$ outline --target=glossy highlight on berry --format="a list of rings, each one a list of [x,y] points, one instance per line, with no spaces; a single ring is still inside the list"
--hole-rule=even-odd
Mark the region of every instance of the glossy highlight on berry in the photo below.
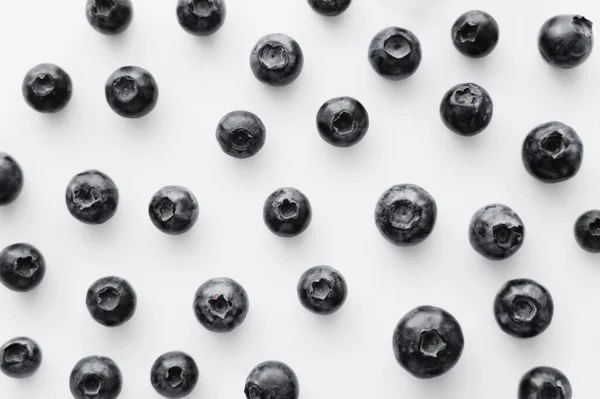
[[[44,63],[36,66],[29,70],[23,80],[22,85],[22,93],[25,100],[30,107],[41,113],[55,113],[65,108],[71,99],[73,87],[71,79],[68,73],[56,65],[48,63]]]
[[[36,248],[29,244],[21,243],[17,243],[4,248],[0,254],[0,281],[3,285],[11,290],[19,292],[25,292],[30,291],[39,285],[45,276],[46,270],[45,261],[43,256]]]
[[[351,97],[337,97],[329,100],[322,105],[317,114],[317,127],[321,138],[331,145],[338,147],[349,147],[354,145],[361,141],[367,133],[369,126],[369,116],[364,106],[357,100]]]
[[[242,159],[248,158],[254,156],[261,150],[264,145],[266,137],[266,129],[260,118],[251,112],[239,110],[228,113],[222,118],[219,123],[216,130],[216,137],[219,144],[224,153],[235,158]]]
[[[454,86],[445,94],[440,105],[440,113],[442,120],[448,129],[462,136],[474,136],[481,132],[488,126],[491,121],[493,113],[493,102],[488,92],[482,87],[473,83],[465,83]]]
[[[151,369],[151,383],[156,392],[162,396],[168,398],[181,398],[189,395],[194,389],[198,381],[199,375],[199,371],[195,361],[192,357],[185,353],[180,351],[172,351],[164,354],[157,358]]]
[[[180,25],[186,32],[196,36],[207,36],[212,34],[219,30],[223,24],[226,16],[226,6],[224,0],[178,0],[176,11],[177,18]]]
[[[97,31],[106,35],[115,35],[121,33],[127,29],[131,22],[133,17],[133,8],[130,0],[87,0],[86,9],[86,14],[89,24]]]
[[[326,315],[334,313],[340,309],[346,300],[348,293],[346,281],[339,271],[329,266],[315,266],[305,271],[299,280],[297,287],[298,298],[303,306],[308,310],[317,314]]]
[[[267,361],[258,365],[252,370],[247,378],[244,389],[246,399],[298,399],[299,395],[299,384],[298,379],[295,373],[287,364],[277,361]]]
[[[242,324],[246,317],[249,309],[249,302],[247,293],[241,285],[233,279],[227,278],[214,278],[207,281],[200,286],[196,292],[194,299],[194,311],[197,319],[209,331],[221,333],[230,332]]]
[[[473,216],[470,223],[469,232],[469,241],[474,250],[486,258],[492,260],[503,260],[515,254],[521,247],[524,241],[525,235],[525,227],[523,222],[516,212],[506,205],[500,204],[492,204],[480,208]]]
[[[487,13],[479,10],[473,10],[465,13],[458,17],[451,30],[451,35],[455,48],[464,55],[473,58],[481,58],[490,54],[495,48],[499,39],[499,26],[495,19]]]
[[[185,233],[191,229],[198,219],[199,209],[197,199],[190,190],[182,186],[165,186],[155,193],[150,202],[148,209],[150,219],[155,226],[157,228],[165,234],[178,235]]]
[[[551,65],[555,67],[566,69],[577,67],[587,60],[591,54],[593,47],[593,22],[580,15],[558,15],[546,21],[541,28],[538,40],[538,46],[543,59]]]
[[[119,192],[113,180],[105,174],[96,170],[87,170],[74,176],[67,186],[65,197],[67,207],[72,216],[83,223],[95,225],[104,223],[113,217],[117,210],[119,201]]]
[[[105,94],[107,102],[111,109],[120,116],[127,118],[139,118],[148,114],[155,108],[159,94],[159,90],[156,82],[151,73],[141,67],[133,66],[125,66],[118,69],[110,75],[105,84]]]
[[[537,367],[527,372],[522,378],[519,384],[518,391],[518,399],[572,399],[572,389],[571,384],[567,377],[559,370],[551,367]]]
[[[97,280],[89,287],[86,297],[86,305],[89,313],[96,322],[108,327],[115,327],[123,324],[127,321],[134,315],[137,304],[137,296],[129,282],[119,277],[109,276]]]
[[[285,34],[277,33],[263,36],[256,44],[252,50],[250,57],[250,63],[251,69],[256,78],[263,83],[273,86],[285,86],[297,79],[303,69],[304,57],[301,47],[295,40]]]
[[[419,66],[422,59],[421,46],[417,37],[409,30],[397,27],[388,27],[379,32],[372,40],[369,47],[368,55],[370,63],[374,70],[381,76],[387,79],[396,81],[406,79],[415,73]]]
[[[312,217],[312,208],[309,200],[302,192],[297,189],[289,187],[285,187],[277,190],[270,194],[265,201],[263,208],[263,219],[268,229],[274,234],[280,237],[294,237],[300,234],[306,230],[310,224]]]
[[[120,370],[114,361],[108,357],[96,356],[90,356],[80,360],[74,367],[70,375],[69,382],[70,389],[72,394],[75,399],[116,399],[120,394],[122,387],[122,375]]]
[[[27,378],[33,375],[39,368],[42,361],[42,353],[38,344],[30,338],[24,337],[16,337],[5,343],[0,349],[0,370],[7,376],[12,378],[21,379]]]

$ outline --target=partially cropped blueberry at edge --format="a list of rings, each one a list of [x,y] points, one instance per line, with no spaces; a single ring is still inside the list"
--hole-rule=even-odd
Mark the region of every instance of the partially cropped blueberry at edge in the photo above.
[[[216,138],[223,152],[235,158],[243,159],[251,157],[257,154],[262,148],[265,142],[266,136],[266,129],[260,118],[256,115],[248,111],[238,110],[229,113],[222,118],[219,123],[216,130]]]
[[[198,367],[192,357],[185,353],[180,351],[172,351],[164,354],[157,358],[151,369],[151,383],[157,393],[167,398],[181,398],[190,394],[194,389],[197,383],[199,375]]]
[[[113,180],[105,174],[96,170],[88,170],[74,176],[67,186],[65,198],[67,207],[72,216],[83,223],[95,225],[104,223],[113,217],[117,210],[119,201],[119,192]]]
[[[13,202],[18,197],[22,190],[24,177],[21,167],[13,157],[6,153],[0,151],[0,206],[7,205]]]
[[[159,96],[159,90],[156,82],[151,73],[141,67],[133,66],[126,66],[118,69],[110,75],[105,84],[105,94],[108,104],[113,111],[122,117],[131,118],[139,118],[144,116],[151,112],[155,107]]]
[[[525,234],[525,227],[523,222],[516,212],[506,205],[500,204],[492,204],[480,208],[473,216],[470,223],[469,232],[469,241],[474,250],[486,258],[492,260],[500,260],[508,258],[518,251],[524,242]]]
[[[572,388],[569,380],[562,372],[557,369],[550,367],[536,367],[524,374],[520,381],[518,391],[518,399],[542,399],[546,398],[555,399],[572,399]]]
[[[16,337],[5,343],[0,349],[0,370],[8,377],[20,379],[26,378],[32,376],[38,369],[42,360],[42,353],[38,344],[30,338],[24,337]]]
[[[308,0],[308,3],[312,8],[315,12],[321,15],[330,17],[339,15],[346,11],[351,4],[352,0]]]
[[[122,387],[122,375],[118,367],[113,360],[107,357],[97,356],[90,356],[80,360],[74,367],[70,375],[69,382],[70,389],[72,394],[75,399],[116,399],[120,394]]]
[[[255,399],[259,398],[270,399],[297,399],[299,395],[299,384],[298,379],[294,371],[287,364],[277,361],[266,361],[256,366],[249,374],[245,383],[244,392],[247,399]]]
[[[318,130],[321,138],[330,144],[337,147],[349,147],[354,145],[363,139],[367,132],[369,127],[369,116],[364,106],[357,100],[351,97],[337,97],[329,100],[324,103],[319,110],[316,117]]]
[[[86,7],[86,15],[89,23],[95,30],[103,34],[110,35],[115,35],[120,33],[127,29],[131,22],[133,15],[133,8],[130,0],[88,0]]]
[[[312,219],[312,208],[308,199],[302,192],[297,189],[289,187],[277,189],[265,199],[263,210],[263,219],[265,224],[272,233],[281,237],[293,237],[299,235],[307,229]]]
[[[249,302],[247,294],[243,287],[239,283],[232,279],[223,277],[210,279],[201,285],[195,293],[194,302],[194,311],[197,319],[209,331],[221,333],[230,332],[242,324],[246,317],[249,309]]]
[[[368,56],[371,65],[376,72],[383,77],[390,80],[402,80],[407,78],[414,74],[418,68],[422,59],[421,46],[419,40],[411,31],[397,27],[388,27],[379,32],[372,40],[369,47]]]
[[[137,296],[131,285],[125,280],[118,277],[110,276],[101,278],[94,282],[89,288],[86,295],[86,305],[89,313],[96,322],[108,327],[113,327],[121,325],[127,321],[134,315],[137,304]]]
[[[495,19],[487,13],[479,10],[473,10],[465,13],[458,17],[451,30],[453,43],[457,50],[466,56],[473,58],[481,58],[487,56],[493,51],[497,44],[499,39],[499,27]]]
[[[490,124],[493,114],[493,102],[488,92],[482,87],[473,83],[464,83],[452,87],[444,96],[440,105],[440,114],[443,121],[447,128],[454,132],[462,136],[473,136],[483,131]]]
[[[250,63],[251,69],[256,78],[263,83],[273,86],[283,86],[291,83],[298,78],[303,68],[304,60],[304,56],[300,46],[294,39],[284,34],[277,33],[267,35],[260,38],[252,50],[250,57]]]
[[[22,92],[25,100],[30,107],[39,112],[44,113],[55,113],[63,109],[69,102],[71,98],[73,86],[70,76],[61,68],[53,64],[45,63],[36,66],[27,72],[22,83]]]
[[[176,9],[177,18],[180,25],[186,32],[198,36],[205,36],[213,34],[223,25],[226,15],[226,6],[224,0],[179,0]]]
[[[593,253],[600,253],[600,210],[591,210],[582,214],[576,221],[574,227],[575,238],[579,246],[586,251]]]
[[[589,58],[593,48],[593,35],[592,22],[580,15],[558,15],[551,18],[544,23],[540,31],[538,42],[539,51],[544,59],[551,65],[560,68],[566,69],[573,68],[581,64]]]
[[[346,300],[348,292],[346,281],[339,271],[329,266],[315,266],[303,273],[299,280],[297,287],[297,291],[300,302],[307,309],[315,313],[323,315],[331,314],[339,310]]]
[[[526,169],[532,176],[545,183],[557,183],[570,179],[576,175],[582,165],[584,149],[582,141],[574,129],[564,123],[553,121],[535,127],[525,138],[522,148],[522,160]]]
[[[177,235],[185,233],[193,227],[198,218],[198,203],[196,198],[190,190],[181,186],[165,186],[155,193],[152,198],[149,205],[149,215],[152,222],[159,230],[166,234]]]
[[[36,248],[29,244],[21,243],[17,243],[4,248],[0,254],[0,282],[5,286],[13,291],[24,292],[30,291],[39,285],[45,276],[46,269],[44,257]]]

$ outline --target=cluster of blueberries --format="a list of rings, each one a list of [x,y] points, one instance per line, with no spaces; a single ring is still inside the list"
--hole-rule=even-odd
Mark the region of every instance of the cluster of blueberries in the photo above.
[[[443,375],[459,362],[465,341],[459,322],[448,312],[435,306],[420,306],[402,317],[393,334],[393,351],[399,364],[418,379]],[[385,238],[397,246],[415,246],[431,235],[438,212],[434,198],[424,189],[411,183],[391,186],[378,200],[375,210],[375,225]],[[583,143],[572,127],[558,121],[536,126],[523,141],[522,158],[526,171],[544,183],[557,183],[574,177],[583,160]],[[499,291],[494,302],[494,314],[501,330],[517,338],[532,338],[544,332],[552,322],[554,306],[549,290],[534,280],[518,279],[507,282]],[[476,211],[469,227],[470,244],[481,255],[494,261],[511,257],[523,244],[526,231],[522,220],[509,206],[493,203]],[[538,46],[543,59],[557,68],[575,68],[590,56],[593,46],[592,22],[579,15],[561,15],[548,19],[539,32]],[[192,305],[198,321],[211,332],[231,332],[245,320],[249,305],[247,293],[240,284],[229,278],[213,278],[199,286]],[[105,223],[116,213],[120,192],[110,177],[94,169],[77,174],[67,185],[65,200],[70,214],[87,225]],[[418,68],[422,58],[419,39],[405,28],[389,27],[376,34],[369,47],[368,58],[375,72],[393,81],[409,78]],[[250,54],[250,68],[259,81],[274,86],[285,86],[301,74],[304,56],[298,42],[282,33],[261,37]],[[439,115],[450,130],[466,137],[482,132],[492,120],[493,104],[488,91],[472,82],[453,86],[442,99]],[[158,99],[158,87],[152,75],[141,67],[127,66],[116,70],[104,85],[108,105],[121,117],[140,118],[152,111]],[[368,112],[358,100],[340,96],[323,103],[316,116],[318,133],[333,146],[348,147],[357,144],[369,130]],[[108,327],[120,326],[135,314],[136,294],[129,282],[112,275],[95,281],[87,291],[86,304],[92,319]],[[281,237],[296,237],[308,228],[312,213],[310,201],[300,190],[288,187],[275,190],[264,202],[263,219],[270,231]],[[334,313],[345,303],[348,290],[344,277],[333,267],[318,266],[305,271],[297,285],[299,301],[310,311],[323,315]],[[71,98],[72,84],[69,75],[56,65],[41,64],[28,71],[22,86],[25,101],[38,112],[53,113],[65,107]],[[153,224],[165,234],[184,234],[198,219],[198,202],[186,187],[168,186],[159,190],[151,199],[148,213]],[[94,398],[115,399],[121,391],[122,377],[117,365],[110,358],[93,356],[78,361],[70,376],[70,390],[76,399]],[[266,129],[259,117],[247,111],[233,111],[221,119],[216,130],[217,140],[224,153],[236,158],[248,158],[258,153],[265,143]],[[499,39],[499,27],[493,16],[478,10],[463,13],[451,28],[451,37],[456,49],[467,57],[480,58],[492,53]],[[44,279],[45,263],[42,254],[33,246],[21,243],[9,246],[0,253],[0,282],[14,291],[30,291]],[[171,351],[159,357],[151,368],[151,383],[158,393],[171,399],[189,395],[198,381],[198,367],[189,354]],[[300,390],[295,372],[283,363],[270,360],[255,367],[247,378],[244,391],[248,399],[297,399]],[[201,37],[216,32],[224,22],[226,11],[224,0],[178,0],[176,14],[182,29]],[[565,374],[551,367],[537,367],[524,374],[518,389],[519,399],[572,398],[572,388]],[[0,347],[0,369],[9,376],[23,378],[34,374],[41,362],[41,348],[30,338],[18,337]],[[131,0],[87,0],[86,15],[92,27],[104,34],[117,34],[129,27],[133,14]],[[0,153],[0,205],[6,205],[17,199],[23,184],[23,174],[17,162],[9,154]],[[600,209],[586,212],[575,223],[575,238],[582,249],[600,253]],[[331,17],[345,12],[352,0],[307,0],[317,13]]]

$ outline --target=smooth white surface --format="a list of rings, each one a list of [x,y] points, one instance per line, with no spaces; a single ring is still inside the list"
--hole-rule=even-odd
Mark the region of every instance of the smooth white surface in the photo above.
[[[247,374],[260,361],[275,359],[288,363],[299,376],[302,399],[353,398],[408,398],[415,399],[514,398],[520,376],[535,365],[552,365],[564,371],[571,380],[576,398],[592,398],[597,392],[600,258],[577,248],[571,227],[582,212],[599,207],[600,137],[598,130],[600,49],[582,66],[569,72],[551,69],[538,54],[536,37],[544,20],[558,13],[581,13],[593,21],[600,20],[600,6],[590,0],[555,1],[355,0],[344,16],[329,20],[314,13],[304,0],[229,0],[225,26],[211,38],[196,38],[184,32],[175,21],[175,1],[136,0],[134,21],[125,35],[110,38],[96,33],[86,22],[83,1],[30,0],[5,3],[2,24],[2,93],[0,97],[0,149],[13,155],[25,170],[25,187],[15,204],[0,209],[0,247],[26,241],[39,248],[47,260],[47,277],[35,291],[22,295],[0,287],[0,342],[18,335],[32,336],[43,347],[43,365],[33,378],[19,382],[0,375],[0,398],[69,398],[68,375],[79,358],[95,353],[112,357],[125,375],[121,398],[158,398],[149,382],[149,369],[156,357],[169,350],[184,350],[196,359],[202,376],[191,398],[240,399]],[[458,366],[441,378],[421,382],[403,371],[392,356],[391,339],[396,322],[409,310],[421,304],[440,305],[455,315],[462,325],[467,345]],[[372,218],[377,197],[390,185],[406,182],[420,184],[436,198],[439,212],[435,231],[423,245],[406,249],[393,247],[378,234]],[[555,186],[539,183],[526,173],[520,159],[521,140],[536,124],[558,119],[575,127],[585,144],[584,164],[575,179]],[[493,318],[492,303],[497,291],[509,278],[532,277],[550,289],[555,301],[555,321],[541,337],[521,342],[501,332]],[[476,209],[491,202],[504,202],[518,212],[527,226],[524,247],[511,259],[494,264],[472,251],[466,234],[469,221]],[[202,281],[215,276],[230,276],[245,286],[252,306],[244,324],[232,334],[219,335],[203,330],[192,312],[193,294]],[[116,217],[102,226],[85,226],[70,216],[64,203],[64,188],[73,175],[91,167],[111,175],[122,194]],[[258,83],[247,64],[250,51],[258,37],[271,32],[284,32],[298,40],[305,54],[305,70],[293,85],[275,90]],[[466,80],[479,83],[490,92],[496,107],[491,125],[481,136],[464,139],[447,131],[438,117],[439,102],[447,89]],[[371,69],[366,56],[369,42],[380,29],[393,24],[410,29],[422,40],[423,63],[411,79],[396,83],[384,80]],[[161,90],[156,110],[141,120],[120,119],[106,104],[103,87],[106,79],[116,68],[130,64],[146,67],[155,77]],[[325,100],[340,95],[356,96],[368,110],[372,123],[365,140],[351,149],[333,148],[320,139],[315,126],[315,113]],[[113,274],[129,279],[139,295],[137,314],[124,326],[111,330],[93,322],[85,307],[85,291],[96,278]],[[70,105],[58,115],[37,115],[22,100],[20,85],[26,70],[43,61],[61,65],[73,77],[74,93]],[[340,313],[321,318],[302,309],[296,296],[296,281],[306,269],[319,263],[337,267],[349,282],[350,296]],[[187,235],[176,237],[164,236],[150,223],[146,208],[154,191],[166,184],[183,184],[193,191],[201,204],[199,222]],[[272,235],[262,223],[262,204],[267,195],[280,186],[297,186],[311,199],[314,213],[311,226],[300,238],[285,240]],[[266,144],[258,156],[241,162],[222,154],[213,133],[221,116],[236,108],[256,112],[268,127]],[[456,51],[450,40],[450,26],[463,11],[480,8],[495,16],[502,32],[498,48],[484,60],[469,60]]]

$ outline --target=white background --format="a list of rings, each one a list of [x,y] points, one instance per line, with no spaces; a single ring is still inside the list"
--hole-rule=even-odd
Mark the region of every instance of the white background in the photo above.
[[[548,365],[562,369],[571,380],[576,398],[591,398],[597,393],[600,258],[579,249],[573,237],[573,223],[580,213],[600,206],[599,49],[583,66],[571,71],[554,70],[541,60],[535,39],[544,20],[558,13],[579,13],[600,22],[600,7],[590,0],[499,1],[493,0],[355,0],[344,16],[329,20],[314,13],[304,0],[229,0],[225,25],[213,37],[197,38],[185,33],[175,21],[175,1],[136,0],[133,24],[121,37],[106,37],[92,30],[84,15],[84,1],[10,1],[3,7],[0,115],[0,149],[13,155],[23,167],[26,186],[16,202],[0,209],[0,247],[23,241],[37,246],[47,259],[47,277],[35,291],[23,294],[0,288],[0,342],[21,334],[38,340],[44,355],[42,367],[31,379],[19,381],[0,376],[0,396],[12,399],[70,397],[67,379],[74,363],[94,353],[114,358],[125,376],[121,398],[157,398],[148,375],[154,359],[168,350],[184,350],[194,357],[202,375],[191,398],[240,399],[247,374],[260,361],[275,359],[288,363],[298,374],[303,399],[350,398],[475,398],[498,399],[515,397],[520,376],[533,366]],[[396,322],[411,308],[425,304],[438,305],[453,313],[462,325],[467,343],[461,360],[451,372],[435,380],[419,381],[401,369],[393,357],[391,338]],[[413,248],[396,248],[383,239],[372,222],[377,199],[390,185],[409,182],[421,185],[437,199],[438,223],[426,243]],[[561,120],[577,129],[586,147],[583,165],[576,178],[556,186],[539,183],[527,174],[520,159],[521,141],[533,126],[550,120]],[[556,303],[553,325],[538,338],[517,341],[497,328],[491,306],[501,284],[517,277],[535,278],[550,290]],[[527,225],[523,249],[507,261],[493,263],[477,255],[468,244],[467,229],[471,216],[480,206],[501,201],[516,210]],[[219,335],[204,330],[191,312],[194,292],[203,281],[215,276],[230,276],[246,287],[252,307],[244,324],[231,334]],[[81,224],[69,215],[64,202],[64,190],[72,175],[94,167],[112,176],[122,195],[116,216],[101,227]],[[305,54],[305,68],[297,82],[285,88],[267,88],[254,78],[247,62],[256,39],[272,32],[285,32],[298,40]],[[372,70],[366,56],[370,40],[380,29],[393,24],[410,29],[421,39],[424,59],[416,75],[403,82],[385,81]],[[496,107],[490,128],[475,138],[462,138],[447,131],[437,113],[442,94],[456,83],[474,81],[489,90]],[[105,104],[104,80],[118,67],[130,64],[146,67],[155,77],[161,90],[157,108],[140,121],[120,118]],[[339,95],[352,95],[364,103],[371,117],[370,131],[360,144],[350,149],[333,148],[320,138],[315,128],[315,113],[325,100]],[[130,280],[138,295],[138,311],[126,325],[110,330],[93,321],[85,308],[85,291],[96,278],[114,274]],[[29,68],[41,62],[57,63],[71,75],[74,85],[73,99],[64,111],[52,116],[34,113],[21,98],[21,80]],[[304,270],[319,263],[338,267],[349,283],[349,298],[340,313],[322,318],[303,310],[296,296],[296,282]],[[146,207],[154,191],[167,184],[185,185],[196,194],[201,208],[198,223],[187,235],[172,237],[160,233],[149,220]],[[262,201],[279,186],[297,186],[311,199],[314,215],[310,229],[295,239],[281,239],[268,232],[262,221]],[[213,134],[218,121],[226,112],[242,108],[259,114],[267,128],[266,145],[255,158],[240,161],[222,154]],[[456,51],[450,40],[450,26],[461,13],[478,7],[495,16],[502,30],[498,48],[484,60],[469,60]]]

